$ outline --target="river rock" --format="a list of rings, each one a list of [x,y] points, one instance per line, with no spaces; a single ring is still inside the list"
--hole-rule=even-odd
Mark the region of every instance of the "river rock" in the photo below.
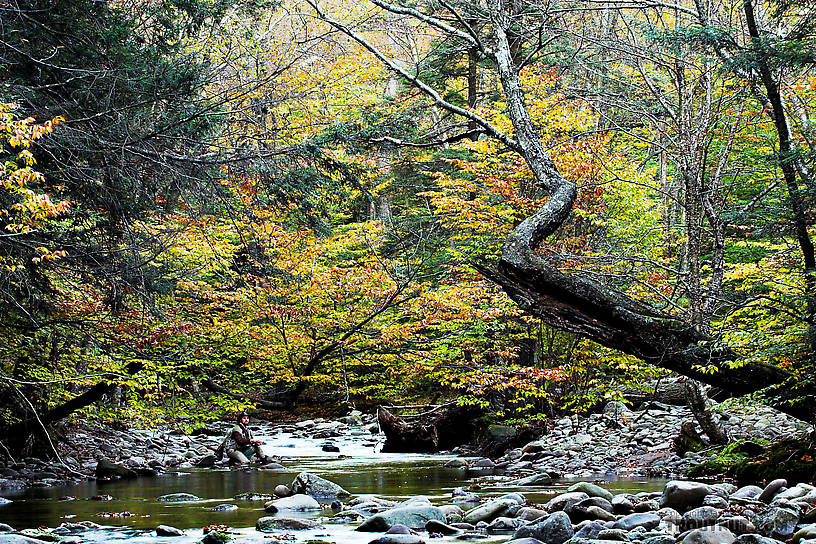
[[[784,540],[793,534],[795,527],[799,520],[799,514],[794,509],[778,506],[773,506],[756,515],[752,520],[757,529],[757,533],[767,536]]]
[[[0,532],[12,532],[14,531],[13,527],[4,523],[0,523]]]
[[[238,510],[238,506],[233,504],[229,504],[225,503],[226,504],[220,504],[209,509],[212,511],[221,512],[228,512]]]
[[[757,498],[760,502],[770,503],[774,496],[783,488],[787,485],[787,480],[783,479],[777,479],[770,482],[762,491]]]
[[[568,515],[562,511],[558,511],[553,513],[543,520],[520,528],[513,535],[514,539],[529,537],[545,542],[547,544],[562,544],[574,536],[574,531]]]
[[[525,524],[524,520],[514,518],[502,517],[498,517],[491,522],[486,529],[488,534],[516,531],[521,526]]]
[[[459,534],[463,531],[458,528],[448,524],[435,520],[431,520],[426,524],[425,529],[430,533],[437,533],[445,535],[454,535]]]
[[[524,538],[514,539],[505,543],[506,544],[546,544],[536,538],[526,537]]]
[[[175,493],[171,494],[163,495],[155,499],[159,502],[183,502],[198,501],[202,500],[201,498],[192,494],[186,493]]]
[[[548,515],[547,511],[534,507],[525,506],[525,507],[520,508],[516,515],[520,519],[527,521],[534,521],[542,518]]]
[[[216,458],[214,454],[209,454],[202,457],[195,462],[194,466],[198,468],[210,468],[214,466],[216,462]]]
[[[614,521],[618,518],[614,514],[598,506],[593,505],[587,508],[586,512],[590,519],[597,519],[605,521]]]
[[[170,537],[183,536],[184,532],[177,528],[171,526],[165,525],[158,525],[155,530],[158,537]]]
[[[138,477],[138,472],[103,458],[98,461],[95,471],[95,478],[103,480],[131,479]]]
[[[252,501],[269,501],[275,498],[274,496],[268,494],[247,492],[236,495],[232,498],[235,500]]]
[[[728,529],[717,526],[701,528],[688,531],[677,544],[731,544],[735,541],[735,537]]]
[[[545,509],[550,512],[561,511],[572,505],[577,503],[589,497],[585,492],[567,492],[559,495],[553,498],[544,505]]]
[[[701,506],[705,497],[713,491],[709,485],[696,482],[674,480],[667,483],[664,489],[660,502],[660,507],[670,507],[682,512],[694,507]]]
[[[573,539],[588,539],[592,540],[597,539],[601,531],[606,529],[605,524],[596,521],[592,521],[582,526],[581,526],[579,530],[575,532]]]
[[[613,497],[610,501],[613,507],[613,512],[619,514],[626,514],[634,512],[635,502],[630,495],[626,494],[618,494]]]
[[[374,515],[365,520],[356,530],[368,532],[379,532],[386,531],[395,525],[399,524],[404,525],[412,529],[423,529],[429,521],[434,520],[442,522],[446,522],[445,515],[440,508],[430,505],[416,504],[414,505],[402,506],[385,511]]]
[[[735,541],[735,544],[783,544],[781,541],[768,537],[763,536],[758,534],[751,533],[738,536]]]
[[[271,532],[275,530],[305,530],[320,527],[319,523],[315,521],[307,519],[284,518],[275,516],[267,516],[259,519],[256,523],[256,530],[263,532]]]
[[[503,498],[490,501],[483,505],[474,508],[466,512],[464,516],[464,521],[468,523],[475,524],[481,521],[489,522],[501,516],[514,516],[520,508],[519,502],[511,498]]]
[[[598,540],[602,540],[622,542],[626,542],[630,540],[627,531],[620,529],[605,529],[600,531],[598,535]]]
[[[350,496],[350,493],[337,484],[316,475],[306,472],[301,472],[294,480],[290,488],[292,493],[297,494],[305,494],[317,498],[333,498]]]
[[[552,484],[552,477],[546,471],[523,478],[509,482],[507,485],[511,485],[523,487],[526,486],[543,486]]]
[[[0,497],[0,506],[6,505],[11,503],[13,502],[9,499],[2,497]]]
[[[682,520],[681,514],[674,509],[666,507],[658,510],[654,513],[664,521],[669,524],[677,525],[679,526]]]
[[[743,498],[752,499],[757,497],[761,494],[763,490],[759,487],[755,485],[748,485],[740,488],[732,494],[731,493],[730,498],[738,499]]]
[[[387,534],[369,542],[369,544],[425,544],[425,541],[420,536],[412,534]]]
[[[312,511],[321,509],[320,504],[311,496],[303,494],[297,494],[291,496],[273,500],[265,503],[264,510],[269,513],[276,513],[281,510],[302,511]]]
[[[439,506],[440,510],[444,513],[447,523],[460,522],[464,520],[464,511],[458,505],[451,504],[447,505],[443,505]]]
[[[793,544],[799,544],[803,540],[809,540],[816,539],[816,525],[808,525],[810,526],[803,527],[794,533],[792,539],[791,538]]]
[[[716,524],[719,514],[719,510],[710,506],[703,506],[688,511],[683,514],[680,525],[681,529],[686,530],[710,526]]]
[[[638,527],[643,527],[647,530],[650,530],[656,527],[660,524],[661,518],[655,514],[651,513],[634,513],[625,516],[619,519],[614,523],[612,528],[621,529],[628,531],[630,531]]]
[[[2,544],[47,544],[46,541],[22,535],[15,535],[3,535],[1,540]]]
[[[290,495],[292,493],[290,489],[286,485],[280,484],[275,487],[274,491],[274,495],[277,497],[286,497]]]
[[[745,516],[734,516],[721,519],[716,524],[726,527],[736,535],[755,533],[756,529],[755,525],[749,521]]]
[[[584,492],[590,497],[600,497],[610,502],[613,498],[613,494],[607,490],[595,484],[588,482],[579,482],[568,488],[567,492]]]
[[[703,500],[703,505],[712,507],[716,508],[720,510],[724,510],[728,508],[729,504],[728,499],[719,495],[711,494],[706,496]]]

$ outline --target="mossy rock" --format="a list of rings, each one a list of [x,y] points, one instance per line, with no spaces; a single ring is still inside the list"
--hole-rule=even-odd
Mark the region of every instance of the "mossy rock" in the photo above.
[[[816,444],[808,441],[785,440],[774,444],[767,445],[742,441],[727,445],[719,451],[712,453],[709,459],[694,467],[689,472],[689,476],[694,478],[711,477],[730,477],[742,484],[748,484],[784,478],[790,481],[812,481],[816,476]]]
[[[785,440],[772,445],[761,455],[745,459],[734,466],[731,475],[741,483],[752,483],[783,478],[793,482],[808,482],[816,479],[816,444],[810,441]]]
[[[228,534],[224,532],[215,531],[209,533],[205,535],[200,542],[200,544],[224,544],[230,541],[232,537]]]

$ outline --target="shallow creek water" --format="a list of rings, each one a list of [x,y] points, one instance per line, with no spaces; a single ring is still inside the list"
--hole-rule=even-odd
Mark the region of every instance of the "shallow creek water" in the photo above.
[[[18,529],[57,526],[63,522],[94,521],[105,529],[77,533],[84,542],[172,543],[183,544],[198,542],[202,535],[202,527],[211,524],[223,524],[234,528],[236,544],[269,542],[269,536],[254,529],[256,521],[267,514],[263,511],[263,502],[233,500],[234,495],[245,492],[270,493],[280,483],[289,485],[299,472],[309,471],[335,482],[354,495],[371,494],[398,501],[422,495],[436,504],[450,503],[452,489],[471,483],[463,470],[443,466],[452,456],[379,453],[371,436],[349,436],[333,440],[340,448],[341,454],[323,452],[319,446],[326,440],[298,438],[282,433],[257,437],[265,441],[264,452],[283,457],[284,470],[196,470],[168,473],[156,477],[105,483],[89,482],[79,485],[0,492],[14,502],[0,507],[0,521]],[[364,544],[374,539],[379,534],[354,532],[356,525],[330,523],[328,519],[333,513],[327,503],[325,511],[305,514],[279,513],[284,517],[302,517],[321,520],[324,528],[304,531],[277,531],[272,535],[280,538],[291,534],[293,543],[317,539],[343,544]],[[483,481],[478,492],[481,497],[497,496],[510,491],[520,491],[532,502],[541,504],[573,483],[560,481],[548,487],[518,488]],[[665,482],[656,480],[615,480],[602,484],[614,493],[624,491],[635,492],[661,490]],[[158,496],[179,492],[189,493],[201,497],[202,501],[179,503],[163,503],[156,500]],[[156,537],[153,529],[160,524],[169,525],[185,530],[185,537]],[[129,511],[135,516],[122,518],[105,518],[100,513]],[[225,503],[234,504],[239,508],[230,512],[211,511],[212,507]],[[504,542],[508,535],[494,535],[479,542]],[[99,494],[111,495],[115,500],[102,502],[88,499]],[[453,542],[454,538],[448,537],[433,542]],[[67,495],[77,500],[59,500]]]

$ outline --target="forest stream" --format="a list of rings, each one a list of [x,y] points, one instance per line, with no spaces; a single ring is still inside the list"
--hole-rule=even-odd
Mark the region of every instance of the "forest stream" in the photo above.
[[[565,490],[572,482],[558,481],[554,484],[540,487],[504,487],[490,477],[480,477],[476,486],[462,469],[443,466],[453,456],[379,453],[381,442],[365,436],[346,435],[335,440],[342,454],[322,452],[320,439],[295,437],[288,433],[262,435],[265,453],[282,458],[285,469],[193,469],[188,471],[168,472],[157,477],[111,482],[87,482],[78,485],[29,489],[3,494],[13,502],[0,507],[0,521],[19,529],[58,526],[63,523],[94,522],[102,528],[70,533],[80,538],[76,542],[122,542],[135,543],[172,542],[180,544],[198,542],[202,537],[202,527],[213,524],[227,525],[235,535],[235,542],[270,542],[270,537],[293,542],[325,541],[340,544],[369,543],[377,534],[353,531],[358,523],[335,523],[329,519],[334,513],[327,501],[322,512],[289,512],[280,516],[313,519],[321,522],[321,528],[295,531],[280,530],[267,534],[255,530],[255,522],[266,515],[263,501],[235,500],[240,493],[271,493],[278,484],[290,484],[298,473],[306,471],[319,475],[342,486],[354,496],[373,495],[399,501],[421,496],[436,504],[450,503],[453,489],[470,486],[483,499],[521,491],[531,503],[542,503]],[[666,482],[662,480],[614,480],[602,484],[612,492],[660,491]],[[197,501],[168,503],[156,500],[162,495],[184,492],[200,497]],[[155,527],[165,524],[185,531],[182,537],[156,537]],[[500,542],[508,540],[509,534],[484,535],[480,542]],[[236,505],[232,511],[213,511],[214,507],[225,504]],[[105,517],[110,513],[131,512],[131,517]],[[108,495],[114,498],[108,501],[90,500],[98,495]],[[456,536],[434,539],[438,542],[455,541]]]

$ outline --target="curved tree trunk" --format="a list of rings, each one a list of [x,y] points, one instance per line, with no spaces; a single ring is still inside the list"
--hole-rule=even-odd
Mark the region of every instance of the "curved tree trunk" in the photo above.
[[[509,19],[503,0],[490,0],[489,7],[494,30],[495,54],[501,82],[520,151],[540,185],[550,193],[550,198],[541,209],[518,226],[505,242],[497,271],[477,264],[480,272],[501,286],[523,310],[542,319],[551,326],[586,337],[607,347],[633,355],[649,363],[721,388],[735,395],[747,394],[773,385],[790,386],[796,380],[792,374],[775,366],[756,364],[733,365],[740,357],[729,348],[718,345],[691,325],[656,308],[580,276],[566,275],[544,261],[535,252],[543,240],[558,229],[569,216],[576,197],[576,187],[559,173],[543,146],[527,111],[517,69],[513,64],[506,32]],[[777,408],[800,419],[812,421],[816,405],[816,390],[797,391],[795,398],[776,401]],[[716,372],[702,372],[713,366]]]

